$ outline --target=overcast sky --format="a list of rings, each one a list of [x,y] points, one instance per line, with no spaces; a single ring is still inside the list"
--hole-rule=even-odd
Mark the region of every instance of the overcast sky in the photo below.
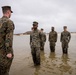
[[[2,11],[1,7],[6,5],[10,5],[14,13],[12,15],[10,19],[14,21],[15,26],[15,30],[14,33],[20,33],[28,31],[30,31],[32,26],[32,22],[34,21],[38,21],[39,23],[39,29],[42,28],[44,28],[45,32],[49,32],[51,28],[51,26],[54,26],[56,31],[58,32],[62,32],[63,31],[63,27],[64,25],[68,26],[68,30],[70,31],[74,31],[72,32],[76,31],[76,0],[0,0],[0,17],[2,17]]]

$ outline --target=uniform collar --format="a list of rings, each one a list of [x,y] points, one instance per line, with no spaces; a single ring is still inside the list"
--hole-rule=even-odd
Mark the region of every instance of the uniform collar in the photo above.
[[[38,29],[37,29],[33,31],[38,31]]]
[[[3,18],[7,18],[8,20],[8,17],[6,16],[1,17]]]

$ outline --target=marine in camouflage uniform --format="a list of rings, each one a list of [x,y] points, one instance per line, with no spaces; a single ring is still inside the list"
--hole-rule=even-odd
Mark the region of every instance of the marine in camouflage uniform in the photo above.
[[[14,26],[13,22],[9,19],[11,15],[12,11],[11,12],[11,7],[9,6],[3,6],[2,9],[3,13],[3,17],[1,18],[0,19],[0,75],[9,75],[9,72],[10,68],[13,58],[14,55],[13,54],[12,44],[13,38],[13,34]]]
[[[42,38],[40,42],[40,50],[44,50],[44,46],[46,41],[46,34],[42,31],[45,30],[41,28],[41,34]]]
[[[71,36],[70,32],[67,31],[67,26],[64,26],[64,30],[61,34],[60,41],[62,42],[62,46],[63,54],[67,54],[68,52],[68,43],[70,42]]]
[[[41,34],[39,30],[37,29],[38,25],[38,22],[34,21],[33,24],[33,29],[30,35],[30,39],[31,51],[34,64],[35,65],[40,65],[40,46]]]
[[[58,32],[54,31],[54,27],[51,27],[51,32],[49,33],[49,37],[50,49],[51,52],[55,52],[55,45],[57,41],[57,33]]]

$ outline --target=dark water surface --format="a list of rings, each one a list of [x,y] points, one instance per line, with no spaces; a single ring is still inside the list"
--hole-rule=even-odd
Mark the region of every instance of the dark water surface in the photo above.
[[[72,34],[72,37],[70,42],[69,45],[68,55],[62,55],[62,50],[60,40],[60,34],[58,34],[58,40],[56,44],[56,49],[55,53],[50,53],[48,38],[48,34],[47,36],[47,40],[45,44],[45,48],[44,53],[42,50],[41,53],[41,66],[34,67],[31,55],[31,51],[29,43],[29,35],[22,35],[18,36],[14,35],[14,44],[13,42],[14,56],[15,54],[14,59],[11,67],[10,74],[11,75],[76,75],[76,34]]]

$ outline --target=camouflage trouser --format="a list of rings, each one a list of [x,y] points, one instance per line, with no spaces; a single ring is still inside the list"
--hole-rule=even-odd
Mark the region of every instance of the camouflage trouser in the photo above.
[[[2,54],[0,50],[0,75],[9,75],[9,72],[12,61],[13,57],[12,59],[7,58],[5,54],[4,53]]]
[[[3,73],[0,71],[0,75],[9,75],[9,72]]]
[[[45,42],[40,42],[40,50],[44,50],[44,48]]]
[[[39,48],[35,47],[31,47],[31,51],[34,64],[35,65],[40,65],[40,48],[38,47]]]
[[[50,42],[50,50],[51,52],[55,52],[55,42]]]
[[[68,42],[62,42],[62,46],[63,54],[67,54],[68,52]]]

